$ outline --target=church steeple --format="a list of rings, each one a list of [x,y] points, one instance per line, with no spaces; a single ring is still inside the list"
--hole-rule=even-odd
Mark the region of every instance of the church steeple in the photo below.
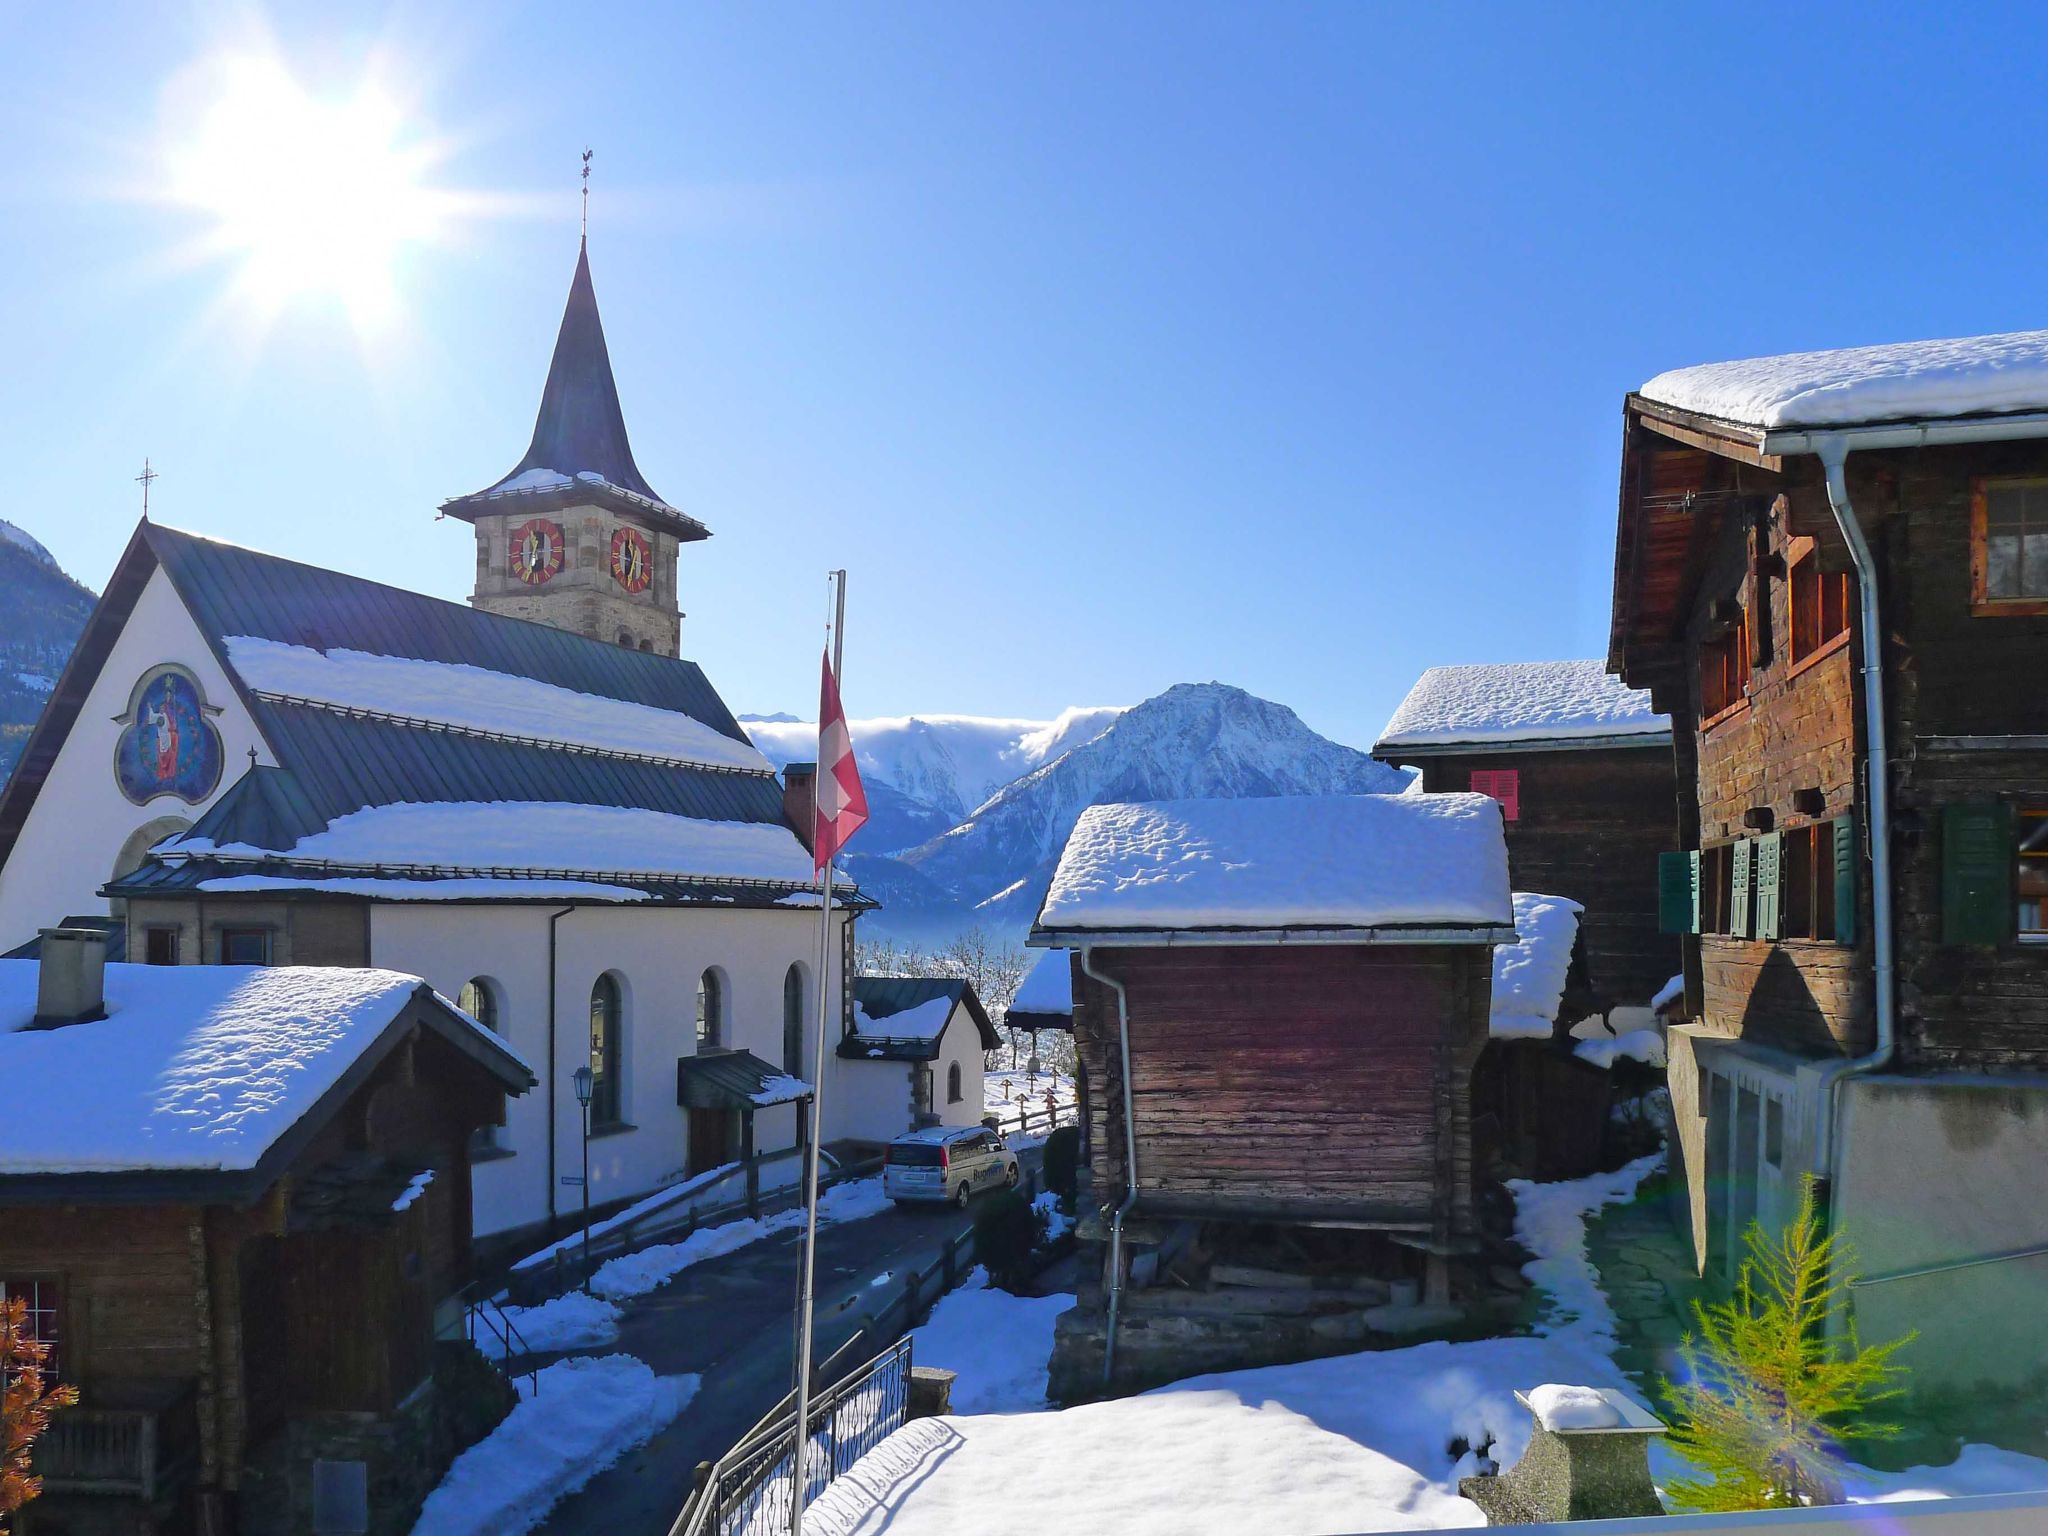
[[[709,537],[708,528],[663,500],[642,475],[632,453],[591,278],[586,239],[579,243],[578,257],[528,449],[511,471],[483,490],[442,503],[441,512],[474,523],[479,548],[475,606],[556,625],[634,648],[676,654],[680,620],[675,578],[677,545]]]

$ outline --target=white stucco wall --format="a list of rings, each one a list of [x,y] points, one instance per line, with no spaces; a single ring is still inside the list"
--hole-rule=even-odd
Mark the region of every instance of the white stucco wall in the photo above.
[[[556,1040],[552,1066],[547,1065],[549,918],[548,906],[379,904],[372,908],[372,963],[423,976],[452,998],[469,979],[482,976],[495,987],[503,1032],[543,1082],[509,1105],[503,1142],[513,1153],[474,1168],[475,1230],[480,1237],[546,1219],[551,1190],[562,1213],[580,1210],[581,1191],[557,1181],[580,1170],[582,1127],[569,1075],[587,1060],[590,993],[598,977],[610,971],[621,982],[624,1018],[622,1105],[631,1130],[592,1139],[590,1199],[594,1205],[643,1194],[680,1175],[688,1156],[687,1112],[676,1103],[676,1061],[695,1052],[695,992],[701,971],[715,965],[725,976],[728,1017],[724,1044],[748,1050],[774,1066],[783,1064],[783,981],[791,963],[802,965],[806,981],[805,1079],[816,1082],[809,1024],[816,999],[817,916],[815,912],[655,908],[615,905],[577,907],[557,924]],[[755,1115],[756,1149],[765,1152],[795,1145],[796,1110],[784,1105]],[[555,1082],[556,1166],[552,1184],[547,1164],[548,1083]],[[837,944],[828,984],[837,994]]]
[[[109,904],[96,893],[111,876],[124,843],[139,827],[169,815],[193,821],[247,770],[251,746],[262,764],[275,763],[167,576],[160,568],[149,578],[56,759],[0,875],[0,948],[12,948],[67,915],[104,912]],[[206,703],[221,710],[208,716],[222,736],[223,773],[213,793],[196,805],[166,794],[139,807],[124,796],[114,775],[115,744],[136,683],[152,666],[175,662],[199,679]]]
[[[978,1031],[964,1006],[955,1006],[943,1031],[938,1056],[928,1063],[833,1057],[828,1063],[827,1108],[828,1139],[842,1138],[883,1143],[914,1127],[913,1082],[916,1073],[929,1067],[932,1077],[932,1108],[943,1125],[979,1125],[984,1111],[982,1053]],[[962,1100],[958,1103],[947,1103],[948,1068],[955,1061],[962,1066]]]
[[[983,1052],[978,1030],[964,1006],[956,1006],[941,1039],[939,1056],[931,1063],[933,1071],[933,1108],[943,1124],[951,1126],[979,1125],[984,1113]],[[958,1103],[948,1102],[947,1090],[949,1067],[956,1062],[962,1068],[962,1097]]]

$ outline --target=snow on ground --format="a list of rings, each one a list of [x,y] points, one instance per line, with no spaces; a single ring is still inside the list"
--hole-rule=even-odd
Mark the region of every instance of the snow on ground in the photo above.
[[[936,1304],[927,1323],[913,1331],[912,1359],[918,1364],[959,1372],[951,1398],[955,1415],[1025,1412],[1046,1408],[1047,1368],[1052,1350],[1055,1318],[1076,1304],[1071,1294],[1026,1298],[989,1288],[986,1271],[978,1266],[958,1288]]]
[[[1424,672],[1386,725],[1374,749],[1617,736],[1653,736],[1669,732],[1669,719],[1653,709],[1648,692],[1628,689],[1597,660],[1436,666]]]
[[[1391,924],[1506,925],[1513,920],[1499,802],[1477,794],[1315,795],[1094,805],[1082,813],[1063,851],[1038,921],[1048,929],[1186,929],[1302,926],[1367,927]]]
[[[429,867],[466,870],[559,869],[567,857],[580,869],[683,877],[750,879],[808,884],[814,875],[811,856],[785,824],[703,820],[636,807],[525,801],[457,802],[396,803],[369,807],[334,818],[323,830],[301,838],[289,850],[264,850],[243,844],[218,845],[205,838],[181,837],[158,846],[163,853],[259,857],[277,851],[299,860],[345,866]]]
[[[1583,906],[1567,898],[1516,891],[1512,898],[1517,942],[1495,947],[1489,1032],[1493,1038],[1549,1038],[1561,1003]]]
[[[554,1505],[671,1423],[694,1396],[700,1382],[697,1376],[660,1377],[630,1355],[572,1358],[547,1366],[533,1383],[519,1383],[521,1401],[492,1433],[458,1457],[423,1506],[412,1536],[517,1536],[539,1524]]]
[[[1682,997],[1684,989],[1684,976],[1680,974],[1669,979],[1650,1001],[1649,1008],[1654,1013],[1659,1013],[1670,1004]]]
[[[1617,1059],[1627,1057],[1654,1067],[1665,1066],[1666,1048],[1663,1033],[1654,1027],[1633,1030],[1614,1038],[1590,1038],[1579,1041],[1574,1048],[1574,1054],[1598,1067],[1610,1068]]]
[[[515,1335],[501,1341],[487,1324],[473,1330],[473,1340],[484,1353],[503,1358],[517,1352],[542,1354],[590,1348],[617,1340],[622,1314],[615,1302],[580,1291],[571,1291],[531,1307],[507,1307],[502,1310]]]
[[[2048,409],[2048,329],[1943,340],[1896,343],[1714,363],[1667,371],[1646,382],[1639,392],[1646,400],[1765,429],[1833,426],[1893,419],[1937,418],[1982,413]]]
[[[607,1261],[591,1275],[589,1290],[597,1296],[618,1301],[652,1292],[690,1266],[733,1251],[776,1233],[803,1227],[805,1219],[803,1208],[797,1207],[764,1217],[743,1219],[701,1229],[680,1242],[656,1245]],[[882,1190],[882,1179],[875,1177],[842,1183],[825,1190],[819,1200],[819,1226],[866,1218],[891,1208],[892,1203]]]
[[[399,1016],[424,985],[418,978],[386,970],[344,967],[149,966],[120,963],[105,966],[105,1019],[48,1030],[26,1030],[36,1013],[39,966],[34,960],[0,961],[0,1080],[20,1085],[66,1084],[67,1093],[16,1091],[0,1116],[0,1173],[79,1173],[128,1169],[242,1169],[254,1167],[275,1140],[303,1117]]]
[[[684,713],[578,691],[476,666],[334,648],[325,651],[253,636],[230,636],[225,640],[231,667],[255,690],[520,737],[669,759],[678,763],[769,772],[769,763],[749,742],[734,739]]]

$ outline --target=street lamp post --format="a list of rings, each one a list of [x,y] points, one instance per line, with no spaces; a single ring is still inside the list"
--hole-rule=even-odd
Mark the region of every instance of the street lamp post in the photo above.
[[[581,1112],[582,1146],[582,1264],[583,1284],[587,1288],[590,1276],[589,1167],[590,1109],[594,1085],[594,1075],[588,1064],[578,1067],[572,1075],[575,1096]]]

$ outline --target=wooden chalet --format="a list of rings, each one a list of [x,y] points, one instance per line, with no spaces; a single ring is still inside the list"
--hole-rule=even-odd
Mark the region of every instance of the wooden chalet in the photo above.
[[[1607,675],[1601,662],[1592,660],[1433,667],[1422,674],[1371,749],[1379,760],[1420,770],[1424,792],[1467,791],[1491,795],[1501,802],[1513,889],[1567,897],[1583,906],[1581,933],[1590,1010],[1605,1015],[1617,1008],[1642,1009],[1678,968],[1678,948],[1657,924],[1656,857],[1677,847],[1671,724],[1646,695]]]
[[[1866,1339],[1920,1330],[1907,1356],[1915,1390],[2017,1381],[2048,1360],[2048,1213],[2037,1188],[2048,1150],[2048,677],[2048,332],[1710,364],[1660,375],[1626,400],[1609,667],[1672,717],[1683,850],[1662,859],[1664,926],[1684,936],[1685,1025],[1671,1031],[1671,1087],[1692,1240],[1704,1269],[1726,1278],[1749,1222],[1782,1223],[1806,1174],[1822,1180],[1832,1219],[1860,1255],[1854,1311]]]
[[[22,1533],[156,1530],[404,1533],[452,1451],[436,1386],[437,1329],[458,1338],[470,1235],[469,1148],[473,1132],[502,1120],[505,1096],[533,1086],[533,1075],[505,1046],[414,978],[378,970],[103,965],[97,932],[48,930],[39,961],[0,961],[0,1078],[35,1089],[13,1095],[0,1125],[0,1295],[25,1298],[60,1379],[79,1388],[79,1405],[58,1412],[33,1454],[45,1491],[18,1516]]]
[[[1139,1387],[1199,1370],[1313,1355],[1443,1323],[1453,1296],[1451,1259],[1473,1246],[1468,1076],[1487,1035],[1493,945],[1515,938],[1497,803],[1477,795],[1294,797],[1095,806],[1083,814],[1067,844],[1029,943],[1072,950],[1074,1040],[1089,1091],[1080,1306],[1062,1318],[1053,1367],[1055,1394],[1071,1398]]]

